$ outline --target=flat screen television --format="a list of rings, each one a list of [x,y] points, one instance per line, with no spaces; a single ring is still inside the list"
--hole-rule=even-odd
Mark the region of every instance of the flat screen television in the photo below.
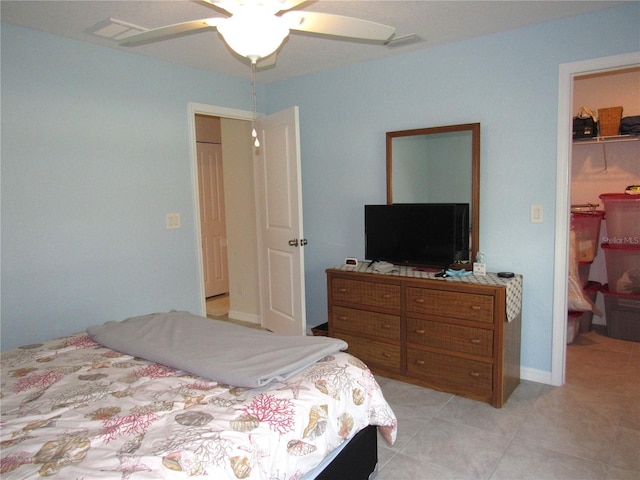
[[[446,267],[456,262],[469,260],[469,204],[458,203],[365,205],[365,256],[367,260],[378,261],[385,261],[395,264],[404,264],[418,266]]]

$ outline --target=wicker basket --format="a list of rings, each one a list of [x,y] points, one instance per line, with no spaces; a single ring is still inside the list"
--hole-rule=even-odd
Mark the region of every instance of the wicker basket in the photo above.
[[[598,109],[599,131],[600,129],[599,135],[603,137],[608,136],[615,136],[619,135],[621,118],[622,116],[623,107],[619,106],[617,107],[613,107],[601,109]]]

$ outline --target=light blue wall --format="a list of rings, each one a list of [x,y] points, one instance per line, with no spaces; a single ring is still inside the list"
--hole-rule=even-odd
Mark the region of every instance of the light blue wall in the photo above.
[[[82,330],[92,324],[160,310],[177,309],[200,311],[190,163],[188,120],[188,101],[252,110],[249,81],[177,66],[144,57],[81,43],[2,23],[2,305],[2,350]],[[165,214],[180,212],[182,229],[166,230]]]
[[[558,90],[559,64],[640,50],[640,3],[636,3],[594,14],[558,21],[304,77],[268,85],[268,106],[272,112],[293,104],[300,106],[305,237],[310,241],[305,251],[308,324],[314,325],[327,321],[325,268],[340,264],[346,256],[364,257],[363,204],[385,202],[385,131],[474,122],[481,122],[481,214],[480,243],[491,271],[509,270],[523,273],[525,285],[522,343],[522,366],[546,372],[551,371],[552,314],[554,256]],[[529,223],[530,204],[544,204],[545,223]]]
[[[251,110],[247,81],[177,66],[2,24],[2,305],[2,349],[74,332],[98,322],[173,308],[199,311],[187,121],[188,101]],[[351,67],[259,86],[258,98],[270,113],[295,104],[300,106],[305,235],[310,242],[305,251],[308,321],[311,326],[326,321],[326,268],[341,263],[345,256],[363,256],[363,204],[385,202],[385,131],[448,124],[482,122],[481,244],[492,270],[509,269],[525,274],[523,366],[550,371],[553,260],[558,64],[638,50],[638,3],[620,8]],[[529,224],[529,205],[543,203],[547,220],[542,225]],[[166,231],[165,213],[181,212],[183,229]]]

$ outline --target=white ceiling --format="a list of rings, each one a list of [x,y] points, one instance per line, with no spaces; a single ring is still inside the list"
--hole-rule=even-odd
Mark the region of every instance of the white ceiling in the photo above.
[[[351,16],[386,24],[396,27],[396,37],[417,33],[421,41],[413,44],[391,48],[383,45],[373,45],[309,35],[292,33],[280,49],[275,66],[258,70],[258,82],[265,83],[369,60],[391,56],[483,35],[515,29],[524,26],[613,7],[625,2],[548,0],[542,1],[406,1],[402,0],[372,1],[367,0],[353,1],[317,0],[304,3],[295,9]],[[112,18],[149,29],[180,22],[225,15],[224,13],[197,0],[96,1],[14,1],[2,0],[0,4],[2,21],[78,40],[161,59],[170,62],[240,77],[250,77],[249,62],[236,56],[228,49],[215,30],[207,31],[137,47],[120,47],[116,41],[106,40],[86,32],[88,28],[108,18]]]

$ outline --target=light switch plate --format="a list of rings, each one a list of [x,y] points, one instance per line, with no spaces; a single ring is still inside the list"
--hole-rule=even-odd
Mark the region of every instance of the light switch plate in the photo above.
[[[166,228],[169,229],[177,229],[181,228],[180,214],[178,213],[168,213],[166,216]]]
[[[533,223],[543,223],[543,205],[541,204],[532,204],[530,210],[530,222]]]

